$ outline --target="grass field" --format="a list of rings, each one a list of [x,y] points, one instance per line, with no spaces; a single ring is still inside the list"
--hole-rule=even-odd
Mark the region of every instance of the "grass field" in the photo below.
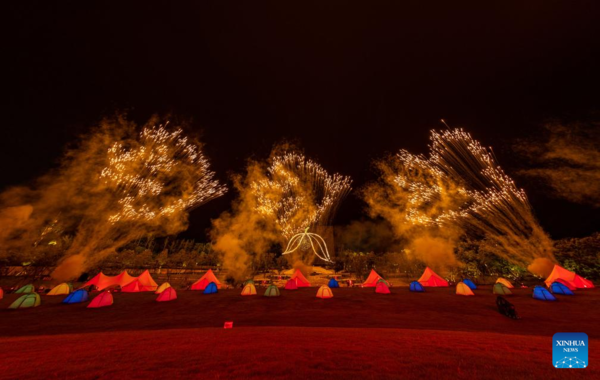
[[[85,304],[61,305],[62,297],[43,296],[42,306],[34,309],[11,311],[5,309],[17,295],[7,295],[0,306],[0,377],[14,379],[37,378],[75,379],[192,378],[224,379],[231,378],[263,379],[268,378],[326,379],[445,378],[599,378],[600,347],[600,292],[596,289],[577,292],[576,297],[562,297],[555,303],[532,300],[531,289],[517,289],[511,299],[523,319],[515,321],[498,314],[489,286],[475,291],[476,297],[455,296],[452,288],[427,289],[425,294],[410,293],[406,288],[392,288],[392,295],[375,295],[373,289],[348,288],[334,289],[334,299],[324,300],[315,298],[316,288],[285,291],[277,298],[239,296],[239,290],[226,290],[214,295],[204,295],[199,292],[179,291],[177,301],[157,304],[154,293],[115,294],[115,305],[101,309],[86,309]],[[586,332],[590,338],[590,367],[584,370],[557,370],[551,366],[552,334],[563,331]],[[234,329],[222,329],[224,321],[234,321]]]

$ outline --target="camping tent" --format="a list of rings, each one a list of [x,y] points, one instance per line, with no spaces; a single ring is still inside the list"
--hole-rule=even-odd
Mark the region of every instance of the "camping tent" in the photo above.
[[[335,278],[331,278],[328,283],[328,286],[331,288],[338,288],[340,287],[338,282]]]
[[[456,293],[457,295],[470,296],[474,296],[474,294],[470,287],[468,286],[463,282],[459,282],[456,287]]]
[[[250,284],[254,284],[254,280],[252,279],[250,279],[244,282],[244,286]]]
[[[504,278],[498,278],[496,282],[496,283],[500,283],[504,285],[505,286],[510,289],[514,288],[513,284],[508,280]]]
[[[567,283],[572,287],[577,288],[595,288],[592,282],[580,276],[573,272],[567,270],[559,265],[555,265],[550,275],[545,281],[546,285],[549,286],[554,282],[560,279]]]
[[[51,296],[56,295],[65,295],[70,294],[71,290],[70,286],[66,283],[61,283],[53,288],[47,295]]]
[[[121,291],[124,292],[140,292],[142,287],[141,283],[137,279],[124,286],[122,286]]]
[[[378,280],[382,278],[382,277],[375,272],[376,271],[372,269],[369,275],[366,280],[362,285],[362,287],[375,287],[377,283]]]
[[[319,298],[323,298],[324,299],[333,297],[333,294],[331,290],[328,286],[324,285],[319,288],[316,296]]]
[[[169,287],[160,293],[156,300],[156,301],[161,302],[171,301],[177,299],[177,295],[175,290],[173,287]]]
[[[278,288],[274,285],[270,285],[266,290],[264,294],[264,296],[271,297],[275,297],[280,296],[280,292]]]
[[[0,287],[0,300],[3,299],[4,293],[3,289]]]
[[[291,278],[292,279],[296,280],[296,283],[297,287],[310,287],[310,283],[304,276],[298,268],[294,273]]]
[[[424,292],[424,289],[422,285],[417,281],[412,281],[409,286],[409,290],[412,292]]]
[[[22,287],[15,291],[16,294],[31,293],[35,292],[35,287],[31,284],[29,284]]]
[[[382,282],[378,282],[375,288],[375,292],[381,294],[389,294],[391,293],[385,281],[380,281]]]
[[[556,278],[554,282],[556,282],[560,283],[564,285],[570,290],[574,290],[578,289],[569,282],[561,278]]]
[[[570,295],[574,295],[574,293],[565,285],[559,282],[553,282],[550,287],[550,291],[555,294]]]
[[[418,281],[422,286],[427,287],[449,287],[448,282],[438,275],[432,270],[428,267],[426,267],[425,271]]]
[[[476,290],[477,288],[477,286],[469,279],[464,279],[463,282],[466,285],[472,290]]]
[[[192,285],[191,289],[194,290],[204,290],[210,283],[214,283],[217,287],[219,290],[222,286],[220,282],[216,277],[210,268],[200,279],[193,284]]]
[[[9,307],[9,309],[27,308],[32,307],[36,307],[40,305],[41,301],[40,297],[37,293],[33,292],[32,293],[26,294],[20,297],[12,303]]]
[[[83,285],[83,287],[87,287],[93,285],[100,291],[113,286],[118,286],[122,287],[130,283],[136,279],[135,277],[128,275],[127,271],[123,271],[123,272],[116,276],[109,276],[105,275],[101,272]]]
[[[291,279],[287,281],[285,287],[286,290],[297,290],[298,288],[296,279]]]
[[[140,291],[156,291],[158,286],[151,276],[148,270],[145,270],[144,272],[137,277],[137,281],[139,281],[140,289]]]
[[[536,299],[546,301],[556,301],[556,298],[545,288],[541,286],[536,286],[533,290],[533,298]]]
[[[63,303],[68,304],[79,303],[88,301],[89,297],[88,292],[84,289],[79,289],[72,293],[67,296],[62,302]]]
[[[155,292],[155,294],[159,294],[161,293],[168,288],[172,287],[171,286],[168,282],[165,282],[159,286]]]
[[[204,290],[203,294],[216,294],[218,291],[218,286],[213,282],[212,282],[208,284]]]
[[[508,287],[507,287],[502,283],[495,283],[493,287],[493,294],[502,295],[512,295],[512,293]]]
[[[244,296],[256,295],[257,294],[255,285],[252,283],[248,283],[250,284],[245,285],[242,291],[241,295]]]
[[[109,291],[103,291],[93,299],[87,307],[88,308],[97,308],[109,306],[113,304],[113,296],[111,292]]]

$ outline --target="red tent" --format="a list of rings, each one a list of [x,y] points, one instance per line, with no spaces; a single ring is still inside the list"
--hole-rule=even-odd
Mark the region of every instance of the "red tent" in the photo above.
[[[296,280],[296,283],[297,287],[309,287],[311,286],[310,282],[306,279],[300,271],[299,269],[296,269],[295,273],[292,275],[291,279]]]
[[[385,282],[382,281],[382,282],[377,283],[376,288],[376,293],[383,294],[389,294],[391,293],[388,286],[387,286]]]
[[[209,283],[214,282],[217,286],[218,290],[219,289],[223,286],[221,284],[214,274],[210,268],[200,279],[193,284],[192,283],[191,289],[194,290],[204,290]]]
[[[145,270],[144,272],[137,277],[137,280],[140,284],[140,291],[156,291],[158,286],[151,276],[148,270]]]
[[[549,277],[545,281],[546,285],[549,286],[554,282],[558,280],[564,280],[560,282],[566,285],[565,282],[569,284],[568,286],[576,288],[593,288],[595,287],[592,282],[580,276],[573,272],[567,270],[559,265],[555,265]]]
[[[132,282],[136,278],[129,275],[126,270],[122,272],[122,273],[116,276],[109,276],[105,275],[101,272],[82,286],[85,287],[92,285],[97,286],[98,290],[102,290],[112,286],[116,286],[117,285],[122,287]]]
[[[87,307],[88,308],[98,308],[112,305],[113,303],[113,298],[112,294],[108,291],[104,291],[94,298]]]
[[[122,287],[121,290],[123,292],[140,292],[142,287],[139,281],[137,279]]]
[[[290,290],[297,290],[298,288],[296,279],[291,279],[286,282],[285,289]]]
[[[160,302],[169,301],[177,299],[176,291],[173,287],[169,287],[159,294],[159,295],[156,300],[156,301]]]
[[[449,287],[448,282],[438,275],[432,270],[428,266],[421,277],[418,281],[422,286],[429,287]]]
[[[372,269],[367,279],[362,285],[362,287],[376,287],[377,283],[378,280],[382,278],[381,276],[380,276]]]

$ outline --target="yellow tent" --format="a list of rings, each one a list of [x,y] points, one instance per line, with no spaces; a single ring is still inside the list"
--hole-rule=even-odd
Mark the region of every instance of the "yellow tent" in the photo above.
[[[474,294],[472,290],[463,282],[459,282],[456,287],[456,293],[457,295],[470,296],[474,296]]]
[[[514,287],[510,281],[506,279],[502,278],[498,278],[496,282],[496,283],[500,283],[504,285],[505,286],[510,289],[514,288]]]
[[[53,288],[47,295],[51,296],[58,295],[66,295],[70,294],[71,289],[69,285],[66,283],[61,283]]]
[[[328,287],[328,286],[324,285],[320,287],[317,293],[317,297],[320,298],[332,298],[333,296],[332,290]]]
[[[161,293],[168,288],[172,287],[171,286],[168,282],[165,282],[159,286],[155,292],[155,294],[159,294]]]
[[[242,291],[241,295],[244,296],[256,295],[257,293],[256,289],[254,284],[250,283],[249,283],[245,285]]]

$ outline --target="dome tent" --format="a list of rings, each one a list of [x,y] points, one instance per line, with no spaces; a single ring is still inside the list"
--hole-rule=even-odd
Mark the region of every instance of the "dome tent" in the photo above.
[[[385,281],[382,281],[378,282],[375,288],[375,292],[379,294],[391,294],[390,290]]]
[[[423,286],[417,281],[412,281],[409,286],[409,290],[412,292],[423,292],[425,291]]]
[[[155,294],[159,294],[161,293],[168,288],[172,287],[171,286],[168,282],[165,282],[159,286],[155,292]]]
[[[162,302],[171,301],[177,299],[177,295],[175,290],[173,287],[169,287],[160,293],[156,300],[158,302]]]
[[[328,286],[324,285],[319,288],[316,296],[323,299],[332,298],[333,296],[333,294],[331,290]]]
[[[549,286],[554,282],[556,282],[559,278],[566,286],[566,284],[570,285],[570,288],[593,288],[595,287],[592,282],[558,265],[555,265],[550,275],[545,281],[546,285]]]
[[[448,282],[438,275],[432,270],[427,266],[423,274],[418,281],[422,286],[427,287],[449,287]]]
[[[254,281],[253,279],[249,279],[245,281],[243,285],[246,286],[244,285],[253,284],[254,286]]]
[[[280,296],[280,292],[278,288],[274,285],[270,285],[266,290],[264,294],[264,296],[271,297],[276,297]]]
[[[463,282],[466,285],[472,290],[476,290],[477,288],[477,286],[469,279],[464,279]]]
[[[67,296],[62,302],[63,303],[68,304],[79,303],[88,301],[89,297],[88,292],[84,289],[79,289],[72,293]]]
[[[382,278],[373,268],[366,280],[362,285],[362,287],[375,287],[377,284],[378,280],[382,279]]]
[[[41,300],[39,294],[32,292],[33,293],[26,294],[20,297],[12,303],[9,307],[9,309],[16,309],[23,308],[36,307],[41,304]]]
[[[52,290],[46,294],[50,296],[59,295],[68,295],[71,291],[71,287],[66,283],[62,283],[52,288]]]
[[[565,285],[559,282],[553,282],[550,287],[550,291],[554,294],[568,295],[571,296],[575,294]]]
[[[496,283],[500,283],[507,287],[507,288],[512,289],[514,288],[513,284],[508,280],[504,278],[498,278],[496,282]]]
[[[287,281],[285,287],[286,290],[297,290],[298,288],[296,279],[291,279]]]
[[[35,292],[35,288],[33,284],[28,284],[24,286],[15,291],[15,294],[18,294],[31,293]]]
[[[212,282],[211,283],[207,285],[203,292],[203,294],[215,294],[218,292],[218,288],[216,283]]]
[[[556,301],[556,298],[545,288],[541,286],[537,286],[533,289],[533,293],[532,295],[534,299],[536,299],[544,301]]]
[[[502,295],[512,295],[512,293],[508,287],[507,287],[502,283],[495,283],[492,290],[493,294]]]
[[[340,287],[338,282],[335,278],[331,278],[328,283],[328,286],[331,288],[338,288]]]
[[[210,268],[204,275],[191,286],[191,290],[205,290],[205,289],[210,283],[214,283],[217,287],[217,288],[221,288],[221,284],[214,274]]]
[[[463,282],[459,282],[456,287],[456,293],[457,295],[470,296],[474,296],[474,294],[470,287],[468,286]]]
[[[99,308],[103,307],[110,306],[113,304],[113,296],[111,292],[109,291],[103,291],[103,292],[96,296],[90,303],[87,307],[88,308]]]
[[[255,285],[253,283],[249,283],[245,285],[241,293],[242,296],[247,296],[256,295],[257,293]]]

